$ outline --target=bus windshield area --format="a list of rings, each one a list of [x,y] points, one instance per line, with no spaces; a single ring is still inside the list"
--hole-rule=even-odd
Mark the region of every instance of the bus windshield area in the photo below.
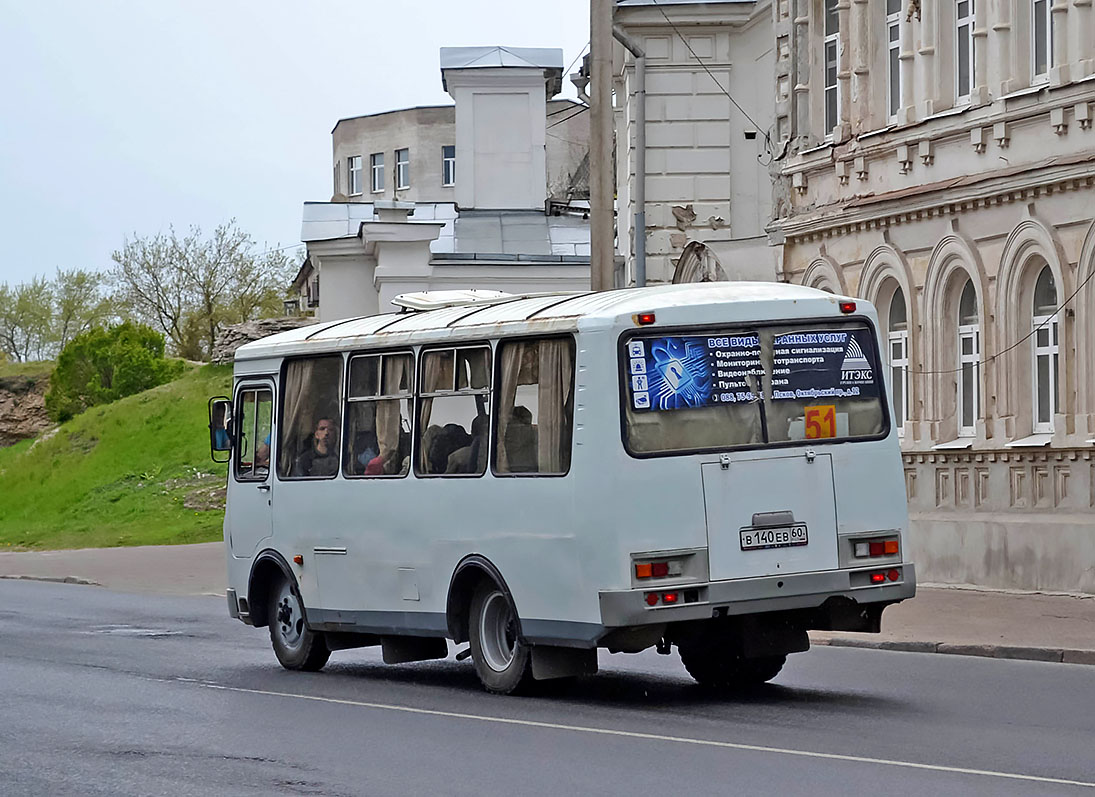
[[[786,444],[808,441],[876,439],[888,433],[882,377],[874,335],[867,323],[851,321],[762,325],[706,331],[635,335],[623,341],[621,369],[624,382],[624,437],[627,450],[634,454],[677,453]]]

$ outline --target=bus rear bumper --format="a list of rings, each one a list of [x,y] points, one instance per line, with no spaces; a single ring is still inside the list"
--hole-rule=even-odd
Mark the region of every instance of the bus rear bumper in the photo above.
[[[861,568],[832,570],[714,582],[670,585],[660,584],[636,589],[603,591],[599,593],[602,626],[608,628],[629,627],[741,615],[822,608],[826,601],[837,598],[843,606],[882,606],[913,597],[916,589],[915,568],[911,562],[885,568],[886,582],[873,584],[870,579],[874,571]],[[898,577],[894,581],[889,578],[889,570],[896,571]]]

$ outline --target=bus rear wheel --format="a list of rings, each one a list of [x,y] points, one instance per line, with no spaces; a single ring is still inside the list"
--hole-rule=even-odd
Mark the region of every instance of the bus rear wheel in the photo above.
[[[268,622],[272,646],[276,656],[283,667],[290,670],[317,671],[323,668],[331,655],[323,634],[311,631],[306,625],[302,601],[296,584],[290,578],[282,578],[271,592],[271,599],[268,615]]]
[[[520,637],[516,613],[508,596],[494,583],[485,581],[478,586],[471,600],[469,616],[469,639],[472,659],[478,676],[485,689],[495,694],[511,694],[526,689],[532,682],[530,647]]]
[[[778,655],[753,658],[743,658],[716,645],[702,644],[678,645],[679,654],[687,672],[701,685],[712,689],[727,690],[746,688],[768,682],[777,676],[786,662],[786,655]]]

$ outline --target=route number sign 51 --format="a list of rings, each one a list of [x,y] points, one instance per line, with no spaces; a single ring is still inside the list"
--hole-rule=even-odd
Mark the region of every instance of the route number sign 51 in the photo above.
[[[805,407],[805,435],[807,439],[828,439],[836,437],[836,420],[835,405],[816,405]]]

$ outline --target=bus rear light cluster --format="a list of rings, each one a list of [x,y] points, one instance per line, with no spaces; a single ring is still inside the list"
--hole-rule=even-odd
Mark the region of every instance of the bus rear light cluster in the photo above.
[[[891,569],[886,572],[875,572],[870,574],[870,582],[873,584],[880,584],[884,583],[888,580],[891,582],[895,582],[899,580],[901,576],[899,569]]]
[[[854,542],[854,556],[857,558],[868,558],[897,555],[899,552],[899,541],[897,538],[879,539]]]
[[[635,579],[664,578],[670,576],[681,576],[683,571],[681,562],[677,560],[670,560],[666,561],[644,562],[634,564],[635,575]]]
[[[850,314],[856,312],[856,303],[853,301],[843,301],[839,303],[839,308],[842,313],[846,314]]]

